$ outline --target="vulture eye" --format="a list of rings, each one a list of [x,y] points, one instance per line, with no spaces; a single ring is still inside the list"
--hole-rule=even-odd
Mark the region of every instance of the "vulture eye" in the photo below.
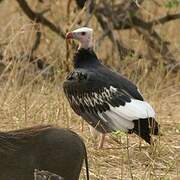
[[[81,32],[81,36],[82,34],[83,36],[87,33],[85,32]]]

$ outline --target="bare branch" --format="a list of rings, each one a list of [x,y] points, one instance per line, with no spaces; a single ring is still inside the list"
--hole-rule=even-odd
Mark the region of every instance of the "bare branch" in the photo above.
[[[115,43],[121,60],[128,55],[136,54],[134,53],[136,52],[132,49],[131,49],[124,47],[123,43],[118,40],[114,35],[113,30],[109,27],[108,22],[104,19],[103,18],[102,14],[98,13],[95,14],[97,19],[101,26],[103,30],[106,30],[105,34],[107,34],[109,38],[112,42],[113,43]],[[138,55],[138,57],[141,57],[141,55]]]
[[[31,49],[30,56],[33,56],[34,52],[35,51],[36,51],[40,44],[42,34],[41,33],[40,29],[38,25],[36,25],[36,34],[34,43]]]
[[[144,2],[143,1],[143,0],[137,2],[137,3],[134,1],[130,1],[124,0],[122,3],[116,4],[112,6],[109,4],[105,2],[101,3],[101,4],[97,9],[96,11],[101,14],[105,17],[112,21],[114,28],[119,30],[120,29],[128,29],[132,28],[132,22],[131,24],[132,18],[133,17],[134,17],[136,13],[139,9],[139,5]]]
[[[147,23],[149,24],[155,25],[159,24],[163,24],[168,22],[174,20],[180,19],[180,13],[176,14],[169,14],[165,16],[158,19],[154,20],[150,22]]]
[[[27,2],[24,0],[16,0],[23,11],[31,20],[37,22],[35,23],[39,23],[49,28],[50,29],[54,32],[61,36],[64,40],[65,36],[65,34],[61,27],[58,27],[55,25],[50,21],[43,16],[42,13],[38,13],[33,11],[29,6]]]
[[[105,2],[101,3],[101,4],[96,10],[97,12],[102,14],[104,17],[108,18],[112,21],[114,28],[118,30],[125,29],[130,29],[134,27],[132,25],[140,26],[141,28],[148,29],[152,28],[153,25],[163,24],[173,20],[179,19],[180,17],[180,13],[176,14],[169,14],[163,17],[156,19],[153,20],[149,22],[147,22],[140,18],[136,13],[138,12],[139,8],[135,2],[134,1],[128,2],[129,1],[125,1],[122,3],[111,6]],[[144,1],[140,1],[139,4],[143,2]]]
[[[130,55],[135,54],[135,51],[132,49],[125,47],[123,43],[116,37],[115,37],[113,29],[115,28],[114,25],[115,24],[114,21],[116,19],[122,19],[123,29],[127,26],[132,28],[132,24],[129,19],[128,15],[128,11],[136,12],[139,8],[134,0],[130,2],[125,0],[122,3],[114,5],[116,6],[114,7],[113,7],[108,4],[104,1],[97,7],[94,13],[98,21],[102,28],[108,36],[111,41],[115,44],[119,53],[120,59],[124,59],[127,55]],[[144,0],[139,0],[138,3],[138,5],[142,3],[143,1]],[[112,29],[110,26],[109,22],[112,22]],[[142,55],[138,54],[138,58],[142,57]],[[119,15],[119,11],[121,15],[119,16],[117,16],[117,12]]]
[[[144,29],[149,30],[155,25],[162,24],[164,24],[170,21],[180,19],[180,13],[177,14],[167,15],[158,19],[153,20],[149,22],[145,22],[145,21],[136,16],[132,17],[132,24],[136,26],[140,27]],[[130,28],[131,27],[132,29],[132,25],[128,26],[130,27],[126,26],[128,28]]]
[[[167,45],[166,41],[165,41],[160,37],[156,31],[151,29],[150,31],[147,31],[138,27],[135,27],[136,31],[143,36],[149,47],[151,47],[155,52],[160,53],[160,54],[164,59],[165,60],[164,64],[166,65],[168,69],[176,67],[175,71],[176,70],[180,67],[178,65],[177,67],[178,61],[176,59],[170,51]]]
[[[176,66],[177,62],[176,58],[174,56],[170,51],[168,47],[167,42],[162,39],[159,35],[153,28],[154,25],[163,24],[169,21],[174,20],[180,18],[180,14],[167,15],[156,20],[150,21],[152,22],[147,22],[137,16],[136,12],[139,10],[139,6],[132,1],[130,2],[126,1],[122,1],[124,2],[117,5],[111,6],[108,4],[104,2],[96,9],[95,15],[102,28],[103,29],[107,31],[108,31],[108,35],[111,41],[117,45],[119,53],[121,59],[130,54],[134,54],[134,50],[128,49],[130,48],[124,48],[123,44],[118,39],[114,37],[113,32],[114,34],[114,29],[128,29],[135,28],[138,33],[143,35],[143,36],[149,47],[150,47],[155,51],[161,54],[161,55],[165,60],[165,64],[172,67]],[[112,28],[110,29],[107,22],[112,22]],[[141,3],[143,2],[142,0]]]

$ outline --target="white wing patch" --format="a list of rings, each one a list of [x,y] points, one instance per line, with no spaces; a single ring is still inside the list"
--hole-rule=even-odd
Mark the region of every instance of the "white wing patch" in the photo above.
[[[97,106],[97,110],[98,110],[98,106],[103,106],[104,103],[108,104],[109,107],[108,110],[102,112],[102,110],[97,112],[99,116],[109,127],[115,131],[118,130],[122,130],[126,132],[129,130],[134,128],[134,125],[133,120],[150,118],[155,118],[155,113],[153,109],[147,102],[138,100],[136,99],[131,99],[131,102],[125,102],[125,105],[121,105],[117,107],[114,107],[109,103],[118,90],[112,86],[108,88],[104,87],[102,92],[101,93],[93,92],[92,92],[90,96],[88,93],[84,93],[83,96],[72,96],[70,100],[75,104],[78,106],[81,105],[85,105],[90,108],[95,107]]]
[[[115,131],[120,130],[124,130],[122,131],[128,132],[128,129],[133,129],[134,127],[134,123],[131,121],[129,121],[122,117],[118,114],[110,110],[102,113],[98,113],[98,114],[103,121],[108,122],[108,123],[112,130],[113,129]]]
[[[132,98],[130,103],[127,102],[125,105],[126,106],[112,107],[110,108],[111,110],[117,112],[115,113],[122,115],[120,116],[124,116],[127,120],[133,120],[141,118],[148,118],[150,117],[155,118],[155,113],[153,109],[147,102],[133,99]]]
[[[141,119],[150,118],[150,117],[155,118],[155,113],[153,109],[147,102],[133,99],[132,98],[130,103],[126,102],[125,106],[114,107],[109,104],[110,108],[110,110],[108,110],[102,113],[98,113],[101,119],[105,121],[105,122],[109,122],[109,123],[114,130],[118,130],[120,129],[126,132],[130,129],[132,129],[134,128],[134,124],[132,121],[137,119]]]

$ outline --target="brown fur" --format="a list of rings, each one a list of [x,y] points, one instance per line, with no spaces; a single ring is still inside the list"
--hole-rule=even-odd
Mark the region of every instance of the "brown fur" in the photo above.
[[[4,132],[0,132],[0,152],[3,153],[9,153],[9,151],[14,151],[18,150],[18,146],[22,145],[23,143],[27,143],[28,139],[32,137],[32,136],[36,136],[38,134],[47,129],[53,128],[53,126],[49,125],[45,126],[36,126],[22,129],[10,131]]]
[[[67,129],[58,128],[51,126],[38,126],[29,128],[12,131],[4,132],[0,132],[0,173],[0,180],[33,180],[33,175],[34,169],[42,169],[56,174],[62,176],[66,180],[78,180],[84,158],[87,164],[87,156],[85,146],[81,138],[75,133]]]

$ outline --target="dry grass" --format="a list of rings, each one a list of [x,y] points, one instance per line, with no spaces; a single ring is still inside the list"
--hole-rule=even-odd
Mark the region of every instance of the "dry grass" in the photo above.
[[[12,66],[12,71],[3,73],[0,78],[0,112],[1,130],[5,130],[21,128],[41,124],[55,124],[61,127],[67,127],[78,133],[85,141],[88,151],[91,180],[143,179],[148,180],[154,179],[171,180],[180,179],[180,81],[180,73],[174,74],[170,72],[166,73],[161,63],[162,59],[159,59],[159,65],[148,71],[148,67],[151,65],[149,60],[145,59],[137,61],[130,57],[122,62],[117,61],[117,53],[113,51],[112,45],[107,38],[102,42],[102,46],[97,48],[97,53],[102,59],[106,59],[105,63],[111,66],[115,69],[119,70],[137,84],[147,100],[150,102],[157,112],[157,118],[161,125],[162,136],[157,137],[155,146],[153,147],[147,145],[134,135],[128,137],[124,134],[117,136],[109,135],[107,138],[106,148],[99,150],[95,149],[94,141],[90,134],[87,124],[84,124],[84,129],[82,133],[81,128],[81,119],[72,112],[62,91],[62,83],[67,73],[64,70],[66,53],[65,42],[54,34],[46,29],[42,28],[43,33],[43,37],[41,45],[37,53],[39,56],[46,57],[49,63],[54,64],[56,68],[56,75],[54,83],[42,78],[40,74],[35,75],[31,73],[32,66],[27,63],[20,63],[11,62]],[[0,26],[0,42],[6,44],[3,49],[6,61],[11,55],[18,55],[22,52],[29,52],[32,44],[35,32],[33,24],[22,14],[15,3],[6,1],[0,4],[0,16],[3,17]],[[178,28],[180,24],[174,22],[164,27],[158,27],[158,31],[162,33],[167,39],[173,42],[172,50],[178,58],[180,54],[180,36]],[[127,44],[129,43],[140,51],[145,51],[143,40],[138,39],[138,37],[133,31],[121,33],[122,38]],[[47,16],[55,21],[68,27],[66,23],[65,9],[60,13],[57,9],[63,5],[54,0],[52,4],[45,4],[52,7],[55,11],[50,13]],[[148,7],[144,13],[146,18],[152,18],[152,14],[156,11],[151,12],[152,8]],[[22,68],[26,70],[23,86],[19,86]],[[94,19],[91,25],[95,28],[98,36],[101,32]],[[82,171],[81,179],[85,179],[84,176],[85,171]],[[35,9],[40,5],[31,3]],[[112,138],[112,136],[117,139],[120,143],[115,142]],[[174,9],[175,13],[180,9]],[[162,11],[158,10],[157,15]],[[147,16],[147,11],[151,16]]]

